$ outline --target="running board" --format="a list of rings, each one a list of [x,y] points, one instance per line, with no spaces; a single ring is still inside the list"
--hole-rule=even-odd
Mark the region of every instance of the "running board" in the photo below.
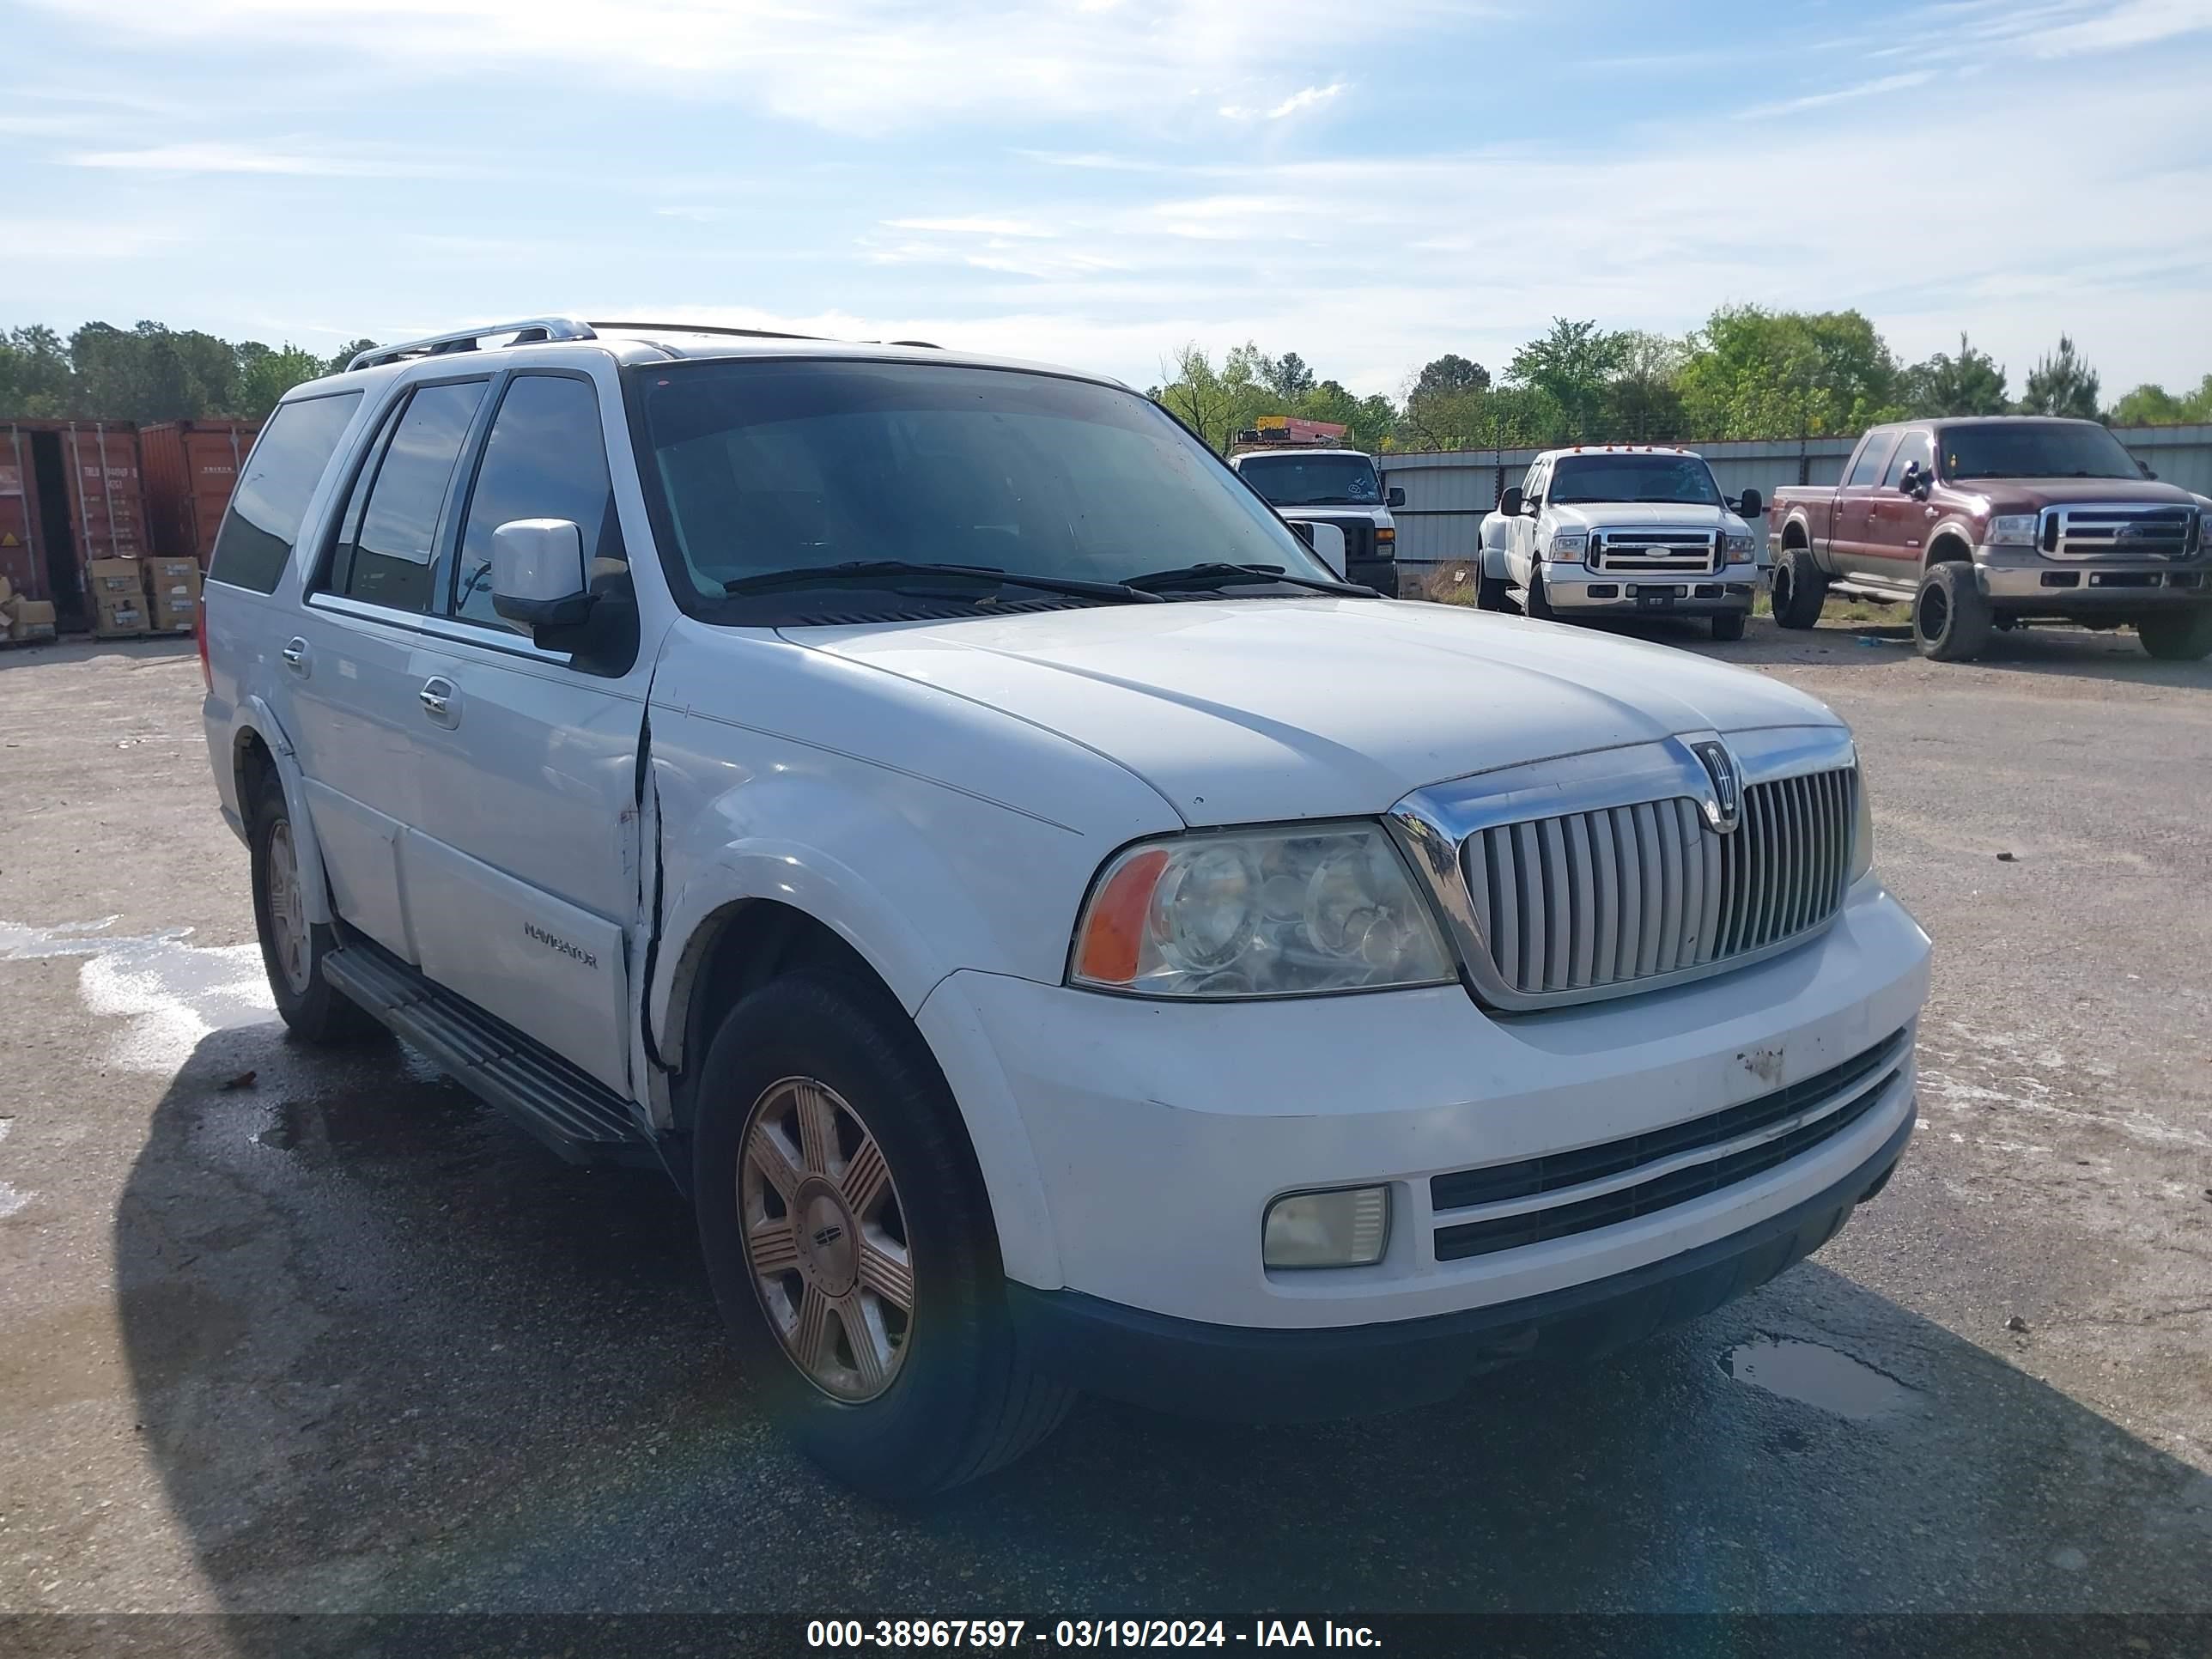
[[[330,983],[481,1097],[502,1109],[562,1158],[579,1164],[609,1162],[657,1166],[658,1156],[626,1102],[566,1060],[434,982],[373,945],[354,939],[323,959],[321,968]]]

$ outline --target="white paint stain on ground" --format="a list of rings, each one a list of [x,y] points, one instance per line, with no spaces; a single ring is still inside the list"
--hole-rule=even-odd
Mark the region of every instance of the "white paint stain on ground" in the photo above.
[[[1923,1105],[1960,1112],[1988,1106],[2002,1113],[2113,1130],[2147,1145],[2212,1151],[2212,1135],[2166,1121],[2152,1113],[2118,1105],[2094,1108],[2063,1080],[2067,1056],[2039,1032],[2008,1034],[1948,1022],[1961,1046],[1949,1049],[1923,1032],[1918,1086]],[[2049,1147],[1974,1137],[2002,1151],[2048,1152]],[[2111,1078],[2111,1067],[2092,1065],[2078,1068],[2100,1079]],[[1982,1081],[1972,1081],[1951,1069],[1955,1063],[1983,1073]],[[2045,1073],[2062,1074],[2056,1085]]]
[[[122,1019],[125,1024],[108,1048],[108,1063],[131,1071],[173,1074],[211,1031],[268,1021],[275,1013],[258,946],[199,947],[185,943],[190,929],[171,929],[141,937],[115,937],[106,933],[116,918],[39,930],[0,921],[0,960],[82,957],[79,991],[90,1012]]]

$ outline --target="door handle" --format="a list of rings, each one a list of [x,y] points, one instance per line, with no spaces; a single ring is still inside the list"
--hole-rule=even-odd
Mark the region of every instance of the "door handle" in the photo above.
[[[304,639],[296,637],[290,641],[281,649],[280,655],[286,666],[299,678],[308,678],[310,672],[307,658],[307,646]]]
[[[419,700],[428,719],[434,724],[448,727],[455,726],[459,721],[458,694],[452,681],[438,676],[426,682],[418,694]]]

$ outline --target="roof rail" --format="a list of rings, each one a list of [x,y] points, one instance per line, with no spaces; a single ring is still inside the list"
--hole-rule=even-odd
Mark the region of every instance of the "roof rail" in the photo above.
[[[582,325],[586,329],[656,331],[773,339],[816,340],[823,337],[787,331],[682,322],[654,321],[600,321]]]
[[[441,355],[478,349],[479,340],[495,336],[514,336],[510,344],[590,340],[597,337],[592,325],[565,318],[539,318],[477,327],[373,349],[359,353],[349,362],[346,372],[396,362],[409,357]]]

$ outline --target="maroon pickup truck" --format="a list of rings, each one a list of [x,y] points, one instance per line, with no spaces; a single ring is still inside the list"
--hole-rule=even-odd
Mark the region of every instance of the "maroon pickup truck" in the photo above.
[[[2010,416],[1915,421],[1876,427],[1863,437],[1836,488],[1781,487],[1768,508],[1774,617],[1784,628],[1813,628],[1828,592],[1910,604],[1915,639],[1921,653],[1942,661],[1972,659],[1993,630],[2049,621],[2108,627],[2132,623],[2152,657],[2194,661],[2212,654],[2212,501],[2154,478],[2107,429],[2091,421]]]

